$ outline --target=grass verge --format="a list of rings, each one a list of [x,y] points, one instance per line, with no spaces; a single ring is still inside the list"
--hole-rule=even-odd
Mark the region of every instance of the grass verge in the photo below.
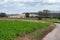
[[[54,18],[42,18],[43,21],[50,22],[60,22],[60,19]]]

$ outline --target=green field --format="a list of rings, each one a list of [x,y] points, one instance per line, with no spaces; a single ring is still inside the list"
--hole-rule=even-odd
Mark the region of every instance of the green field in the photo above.
[[[5,20],[0,20],[0,40],[14,40],[14,38],[15,38],[20,35],[20,36],[26,34],[30,33],[38,29],[43,28],[48,26],[48,24],[46,23],[41,23],[33,22],[29,22],[17,21],[13,21],[9,20],[11,21]]]

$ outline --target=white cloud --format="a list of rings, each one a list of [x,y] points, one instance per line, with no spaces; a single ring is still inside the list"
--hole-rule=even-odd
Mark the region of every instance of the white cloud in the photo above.
[[[49,0],[47,1],[51,3],[52,2],[53,3],[60,2],[60,0]]]
[[[60,3],[60,0],[0,0],[0,5],[1,7],[0,7],[0,9],[3,9],[2,11],[6,11],[7,12],[7,11],[13,13],[13,12],[18,12],[19,11],[19,12],[23,12],[24,11],[26,12],[26,11],[28,12],[28,11],[38,11],[43,9],[53,9],[53,10],[59,10],[60,7],[60,5],[56,5]],[[3,4],[3,6],[1,6],[1,4]],[[50,2],[51,4],[49,4]],[[58,3],[56,4],[56,3]],[[52,4],[54,4],[52,5]],[[47,4],[48,4],[48,5]]]
[[[14,0],[12,1],[18,2],[22,2],[24,0]]]
[[[33,2],[35,0],[24,0],[24,2]]]
[[[59,3],[60,1],[60,0],[42,0],[43,2],[52,3]]]
[[[4,4],[8,2],[8,0],[0,0],[0,4]]]
[[[17,9],[25,9],[26,5],[25,7],[25,4],[18,4],[16,5]]]
[[[33,2],[35,0],[14,0],[12,1],[19,2]]]
[[[58,2],[56,3],[60,2],[60,0],[14,0],[12,1],[19,2],[42,2],[40,1],[44,2],[51,3],[55,3]]]
[[[9,7],[6,5],[4,5],[4,7]]]
[[[16,6],[20,7],[24,7],[24,4],[19,4]]]

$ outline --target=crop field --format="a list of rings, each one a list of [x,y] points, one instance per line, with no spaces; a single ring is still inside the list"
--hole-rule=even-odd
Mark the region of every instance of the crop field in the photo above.
[[[33,22],[29,22],[17,21],[13,21],[9,20],[11,21],[5,20],[0,20],[0,40],[14,40],[14,38],[16,38],[18,36],[30,33],[38,29],[45,27],[47,27],[48,24],[46,23],[41,23]]]

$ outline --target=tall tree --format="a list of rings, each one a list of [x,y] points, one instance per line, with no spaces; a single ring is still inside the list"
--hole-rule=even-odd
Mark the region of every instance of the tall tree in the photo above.
[[[6,13],[0,13],[0,17],[7,17]]]
[[[38,13],[38,19],[41,20],[42,16],[42,12],[40,10]]]
[[[29,13],[25,13],[26,17],[29,17]]]

